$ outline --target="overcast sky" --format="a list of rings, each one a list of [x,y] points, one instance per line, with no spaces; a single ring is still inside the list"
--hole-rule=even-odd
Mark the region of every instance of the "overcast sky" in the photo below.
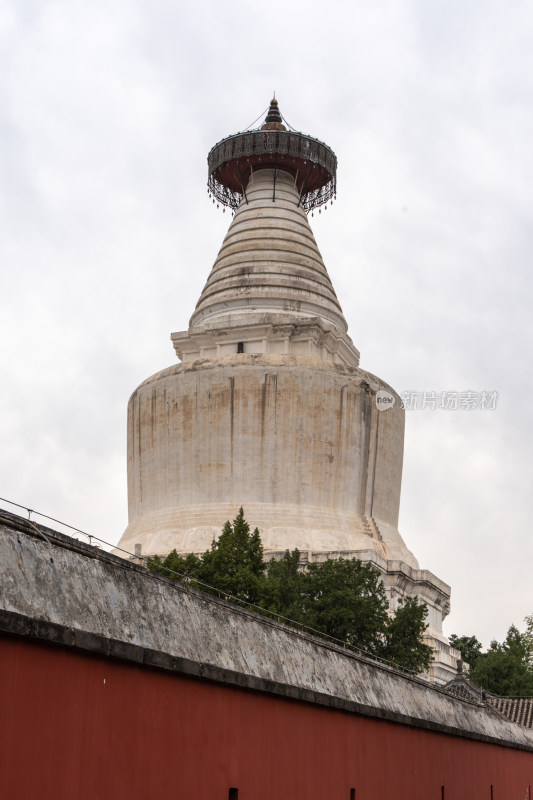
[[[530,2],[481,0],[376,0],[281,2],[86,0],[0,0],[0,494],[116,543],[127,524],[126,465],[126,408],[129,395],[143,379],[176,361],[168,335],[186,327],[230,220],[208,201],[206,156],[214,142],[249,125],[267,106],[274,89],[288,123],[327,142],[338,155],[338,203],[310,220],[365,368],[386,380],[398,391],[499,391],[496,411],[407,411],[400,531],[422,565],[452,586],[452,610],[444,631],[477,635],[486,645],[533,612],[533,537],[531,532],[533,424],[531,276],[533,245],[533,7]]]

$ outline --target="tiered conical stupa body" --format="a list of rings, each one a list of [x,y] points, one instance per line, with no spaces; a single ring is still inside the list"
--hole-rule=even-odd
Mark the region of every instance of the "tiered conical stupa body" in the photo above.
[[[128,469],[129,525],[119,545],[128,550],[141,543],[143,554],[204,552],[241,505],[250,524],[259,528],[267,557],[298,548],[307,560],[356,556],[375,562],[382,570],[392,609],[400,596],[418,594],[430,605],[429,639],[436,648],[447,649],[441,622],[449,607],[449,587],[420,568],[397,531],[403,455],[404,415],[398,395],[380,379],[359,368],[359,355],[347,333],[347,324],[311,230],[306,210],[330,199],[335,189],[336,158],[327,146],[311,137],[285,130],[274,102],[263,129],[225,139],[210,152],[210,187],[218,200],[232,206],[236,212],[186,331],[171,336],[181,362],[149,378],[131,396],[128,412]],[[435,678],[446,679],[453,670],[453,657],[441,672],[434,667]],[[382,411],[375,396],[390,399]]]

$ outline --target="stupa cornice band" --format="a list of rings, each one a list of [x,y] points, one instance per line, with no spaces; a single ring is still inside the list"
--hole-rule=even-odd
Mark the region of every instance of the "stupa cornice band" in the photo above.
[[[347,337],[319,318],[308,318],[287,323],[280,314],[278,323],[275,315],[264,314],[262,319],[259,315],[251,318],[244,324],[234,319],[227,325],[209,324],[171,335],[174,348],[181,361],[188,362],[198,358],[218,357],[237,352],[240,343],[242,353],[288,354],[314,357],[340,364],[357,367],[359,363],[359,353]]]

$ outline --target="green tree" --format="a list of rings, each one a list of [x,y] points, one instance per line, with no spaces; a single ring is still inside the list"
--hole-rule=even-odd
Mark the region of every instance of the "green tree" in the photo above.
[[[201,559],[192,553],[185,556],[178,555],[175,549],[163,560],[157,555],[149,558],[147,562],[147,567],[152,571],[159,573],[176,580],[198,578],[201,565]]]
[[[418,598],[408,597],[401,600],[394,616],[388,619],[386,627],[383,646],[378,655],[403,668],[416,674],[428,669],[431,661],[432,649],[421,640],[426,627],[426,620],[428,609],[426,603],[418,603]]]
[[[304,579],[304,575],[300,567],[300,552],[296,549],[290,553],[287,549],[280,560],[272,558],[267,566],[265,579],[263,583],[259,604],[265,609],[276,615],[280,615],[296,622],[303,622],[302,596]]]
[[[528,660],[530,668],[533,669],[533,614],[525,618],[526,626],[526,630],[524,634],[524,639],[529,652]]]
[[[515,626],[511,625],[504,642],[500,644],[496,641],[492,641],[489,650],[478,658],[474,669],[470,671],[469,676],[470,680],[477,685],[498,696],[533,696],[533,670],[530,665],[530,648],[525,634],[521,634]]]
[[[421,640],[426,626],[427,606],[411,597],[401,601],[395,615],[390,619],[387,613],[387,602],[379,571],[373,565],[356,560],[328,560],[323,563],[310,565],[305,573],[299,568],[299,551],[286,551],[282,559],[270,561],[260,604],[268,610],[346,642],[357,649],[392,661],[401,668],[417,673],[428,668],[432,650]]]
[[[358,559],[328,560],[321,564],[311,563],[304,574],[302,585],[302,615],[307,625],[330,636],[342,641],[353,647],[371,654],[377,654],[382,644],[382,640],[388,618],[386,597],[379,570],[369,563],[364,563]]]
[[[460,651],[462,659],[465,662],[473,669],[482,653],[482,643],[474,636],[459,636],[452,634],[449,639],[451,646]]]
[[[258,529],[250,533],[250,527],[244,518],[242,506],[233,523],[226,522],[218,539],[213,541],[211,548],[203,554],[197,576],[202,582],[246,603],[256,603],[260,598],[265,565],[263,561],[263,549]]]

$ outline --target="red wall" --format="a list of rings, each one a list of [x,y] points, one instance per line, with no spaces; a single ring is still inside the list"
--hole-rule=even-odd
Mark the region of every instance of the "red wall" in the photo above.
[[[242,690],[225,687],[16,638],[0,638],[0,799],[5,800],[123,800],[182,800],[227,800],[229,787],[239,788],[237,800],[350,800],[350,787],[356,788],[355,800],[441,800],[441,786],[445,785],[445,800],[490,800],[492,783],[494,800],[526,800],[529,783],[533,787],[533,754],[461,739]]]

